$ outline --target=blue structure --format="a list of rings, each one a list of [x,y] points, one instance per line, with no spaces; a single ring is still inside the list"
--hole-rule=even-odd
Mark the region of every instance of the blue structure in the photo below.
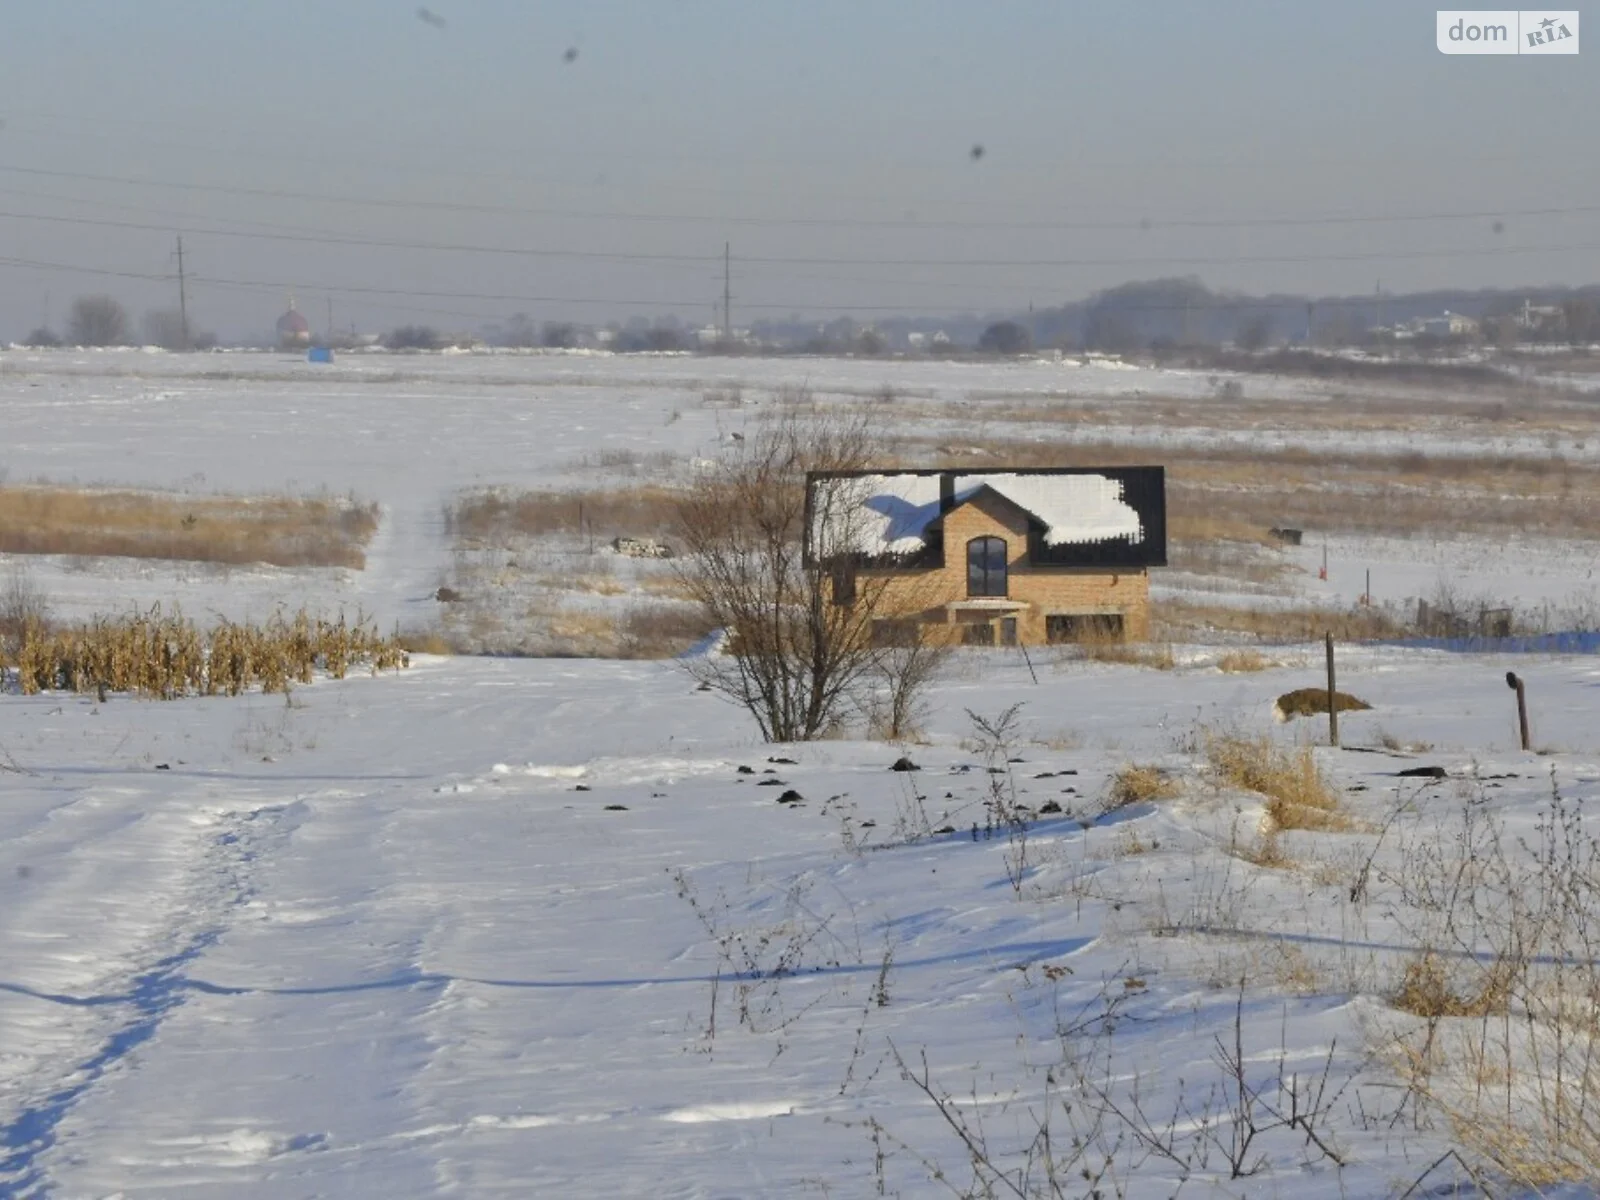
[[[331,347],[316,346],[309,349],[307,358],[310,363],[333,363],[333,353]]]

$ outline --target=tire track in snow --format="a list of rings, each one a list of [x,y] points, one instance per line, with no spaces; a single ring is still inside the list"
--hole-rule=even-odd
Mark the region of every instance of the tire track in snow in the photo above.
[[[226,933],[232,912],[252,897],[251,870],[264,852],[287,840],[307,813],[303,802],[227,814],[222,831],[212,838],[205,858],[199,864],[187,913],[189,918],[163,939],[179,947],[131,977],[125,990],[82,998],[34,993],[41,1000],[78,1007],[126,1008],[126,1018],[94,1053],[64,1071],[59,1082],[0,1128],[0,1192],[6,1195],[42,1194],[47,1177],[41,1158],[56,1144],[58,1127],[95,1084],[151,1039],[192,990],[185,970]]]

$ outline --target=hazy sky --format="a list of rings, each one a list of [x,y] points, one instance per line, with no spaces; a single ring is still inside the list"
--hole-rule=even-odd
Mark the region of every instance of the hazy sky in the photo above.
[[[429,0],[426,19],[404,0],[55,0],[6,6],[0,57],[0,340],[49,320],[59,328],[73,295],[109,291],[137,314],[174,303],[174,236],[182,232],[195,324],[231,336],[266,334],[290,291],[314,323],[375,329],[410,321],[467,329],[514,312],[597,321],[668,312],[708,322],[721,295],[723,242],[732,242],[735,322],[770,316],[994,311],[1055,304],[1128,279],[1195,273],[1214,286],[1337,293],[1600,280],[1600,166],[1593,113],[1600,109],[1600,16],[1579,57],[1445,57],[1435,49],[1434,8],[1406,0],[1101,0]]]

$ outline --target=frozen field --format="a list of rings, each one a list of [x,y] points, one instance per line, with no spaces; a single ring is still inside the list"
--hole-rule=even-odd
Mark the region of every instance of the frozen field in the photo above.
[[[1469,815],[1526,864],[1555,813],[1600,799],[1600,660],[1345,648],[1339,683],[1374,706],[1340,718],[1347,750],[1326,749],[1321,723],[1275,721],[1275,696],[1320,681],[1321,647],[1275,648],[1265,671],[1223,673],[1218,648],[1179,646],[1171,672],[1080,663],[966,651],[932,692],[924,742],[904,748],[855,739],[768,748],[743,713],[699,691],[675,663],[417,657],[408,670],[223,701],[0,695],[0,1195],[82,1197],[528,1196],[697,1198],[964,1194],[973,1174],[964,1128],[998,1170],[1025,1171],[1045,1119],[1059,1158],[1080,1147],[1062,1194],[1276,1196],[1474,1195],[1459,1130],[1402,1086],[1420,1020],[1393,1003],[1424,943],[1473,965],[1421,903]],[[808,384],[826,403],[871,403],[887,382],[932,439],[994,434],[1115,440],[1150,449],[1256,435],[1313,448],[1345,436],[1325,427],[1331,405],[1389,401],[1297,381],[1245,380],[1247,404],[1217,407],[1218,381],[1197,373],[1090,366],[556,357],[352,357],[327,370],[270,355],[8,354],[0,355],[0,465],[10,482],[117,484],[192,492],[347,492],[383,506],[366,570],[277,570],[99,559],[33,561],[28,571],[62,617],[174,602],[196,616],[263,617],[277,607],[362,608],[387,625],[426,626],[455,551],[442,512],[462,489],[627,482],[656,451],[686,463],[719,453],[789,385]],[[1592,589],[1592,542],[1332,537],[1322,580],[1320,541],[1288,554],[1282,602],[1351,603],[1371,570],[1377,600],[1419,595],[1446,577],[1531,605]],[[1227,784],[1205,747],[1225,734],[1307,746],[1344,798],[1344,829],[1289,832],[1265,852],[1262,796]],[[1483,454],[1598,454],[1586,410],[1551,400],[1531,433],[1453,416],[1443,411],[1376,423],[1374,446]],[[1016,421],[1008,408],[1121,405],[1150,419]],[[1131,763],[1157,769],[1175,794],[1115,804],[1112,779]],[[1526,677],[1537,753],[1519,750],[1507,669]],[[1024,830],[985,830],[997,789],[1033,813]],[[971,714],[992,718],[1023,704],[1004,747],[982,747]],[[1505,1096],[1533,1111],[1528,1080],[1506,1077]],[[1284,1125],[1285,1086],[1313,1115]],[[1157,590],[1193,597],[1193,580],[1156,577]],[[1442,780],[1398,777],[1415,766],[1443,767]],[[921,770],[888,770],[904,750]]]
[[[182,492],[347,492],[383,507],[365,571],[297,571],[128,560],[35,559],[29,567],[61,616],[87,616],[115,605],[180,604],[191,613],[257,619],[279,607],[362,608],[383,626],[425,627],[439,616],[432,594],[449,576],[454,552],[442,512],[464,489],[592,486],[636,481],[637,471],[616,466],[659,456],[686,465],[717,454],[772,407],[781,388],[809,387],[822,403],[864,406],[882,417],[886,431],[943,460],[986,438],[1030,446],[1083,442],[1145,449],[1153,462],[1182,447],[1427,454],[1600,463],[1600,432],[1592,402],[1555,393],[1534,397],[1253,376],[1239,377],[1244,397],[1225,397],[1217,374],[1076,362],[973,363],[538,355],[353,355],[327,368],[264,352],[177,356],[136,352],[11,352],[0,354],[0,480],[143,486]],[[1374,597],[1395,601],[1427,594],[1442,581],[1527,605],[1558,604],[1594,590],[1592,544],[1545,537],[1520,537],[1510,554],[1504,537],[1404,539],[1334,537],[1328,587],[1316,578],[1322,542],[1288,558],[1278,592],[1308,600],[1354,603],[1372,568]],[[1193,582],[1175,572],[1168,591],[1184,592]],[[1210,599],[1226,585],[1211,579],[1201,587]],[[877,399],[888,386],[896,403]]]

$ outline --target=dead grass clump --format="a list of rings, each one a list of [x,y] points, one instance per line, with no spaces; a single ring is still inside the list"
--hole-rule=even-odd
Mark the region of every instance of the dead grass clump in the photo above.
[[[1275,710],[1282,720],[1297,716],[1327,715],[1329,709],[1329,697],[1326,688],[1300,688],[1281,695],[1275,702]],[[1336,691],[1334,695],[1334,707],[1338,712],[1371,710],[1372,705],[1348,693]]]
[[[1181,791],[1178,781],[1160,768],[1150,765],[1128,764],[1117,771],[1108,782],[1106,811],[1112,811],[1140,803],[1157,802],[1176,798]]]
[[[455,642],[438,630],[408,630],[399,632],[395,637],[395,642],[401,649],[410,654],[425,654],[441,656],[449,656],[460,652]]]
[[[1340,797],[1318,769],[1311,747],[1301,747],[1293,751],[1281,749],[1267,736],[1252,738],[1240,735],[1214,735],[1206,739],[1205,748],[1208,763],[1224,782],[1237,788],[1258,793],[1266,799],[1268,816],[1274,830],[1347,830],[1352,824],[1342,809]]]
[[[355,666],[368,666],[374,673],[407,665],[405,650],[395,641],[383,637],[361,616],[352,624],[341,614],[336,623],[312,617],[303,609],[288,618],[279,613],[263,625],[221,623],[204,632],[179,613],[166,615],[157,609],[50,630],[37,622],[28,624],[16,662],[19,685],[24,695],[50,691],[125,693],[164,700],[190,695],[235,695],[256,688],[266,692],[286,692],[292,682],[311,683],[316,669],[341,679]]]
[[[32,486],[0,487],[0,553],[127,557],[243,564],[265,563],[285,567],[365,567],[363,548],[377,529],[379,506],[330,497],[194,497],[129,491]]]
[[[491,491],[464,496],[445,513],[447,529],[458,541],[499,541],[511,536],[533,536],[557,534],[585,535],[607,540],[617,536],[660,536],[670,532],[677,494],[666,487],[642,487],[586,491]]]
[[[1286,869],[1294,864],[1283,847],[1279,829],[1271,821],[1252,841],[1235,840],[1228,848],[1228,852],[1234,857],[1259,867],[1276,870]]]
[[[1173,670],[1176,664],[1171,645],[1167,643],[1154,644],[1136,643],[1108,640],[1092,640],[1082,643],[1079,653],[1083,659],[1096,662],[1140,667],[1158,670]]]
[[[1120,832],[1109,853],[1111,858],[1122,858],[1142,855],[1159,848],[1156,844],[1146,843],[1136,830],[1126,829]]]
[[[1514,982],[1514,973],[1508,960],[1499,960],[1486,968],[1473,962],[1472,967],[1478,977],[1469,983],[1458,978],[1463,972],[1450,972],[1442,956],[1431,950],[1424,950],[1408,962],[1390,1002],[1396,1009],[1424,1018],[1478,1018],[1504,1014],[1508,1011]]]
[[[1217,665],[1219,670],[1225,673],[1250,673],[1259,672],[1275,668],[1279,664],[1252,650],[1239,650],[1226,653],[1219,660]]]

